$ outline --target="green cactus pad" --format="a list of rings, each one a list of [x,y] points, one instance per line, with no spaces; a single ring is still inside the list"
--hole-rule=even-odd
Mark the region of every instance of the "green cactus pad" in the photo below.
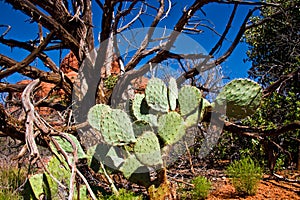
[[[45,184],[43,180],[44,175],[42,174],[36,174],[34,175],[29,178],[29,182],[32,190],[36,199],[40,199],[41,195],[44,195],[45,191],[44,193],[44,188]]]
[[[52,156],[52,157],[49,161],[47,166],[48,172],[53,176],[51,177],[48,173],[45,173],[47,183],[49,186],[51,195],[51,199],[61,199],[60,195],[64,195],[60,193],[64,192],[62,191],[61,191],[57,182],[56,181],[57,180],[61,182],[66,184],[66,187],[69,187],[70,180],[71,174],[69,167],[62,156],[58,155],[58,157],[56,156]],[[52,177],[53,177],[57,179],[55,180],[53,179]]]
[[[145,91],[147,104],[154,110],[156,111],[163,112],[168,112],[169,108],[169,106],[167,94],[167,88],[164,82],[160,79],[156,78],[151,78],[148,83]]]
[[[53,136],[53,137],[64,151],[72,155],[73,153],[73,148],[71,143],[66,139],[60,136]],[[82,148],[82,147],[77,139],[74,135],[68,134],[68,136],[73,142],[76,145],[77,149],[77,157],[80,159],[86,158],[86,155]],[[56,150],[53,145],[49,146],[51,147],[52,151],[56,151]]]
[[[186,117],[185,122],[186,127],[190,127],[195,126],[200,122],[202,121],[205,115],[209,110],[212,107],[209,101],[203,98],[202,99],[201,103],[202,102],[201,106],[197,109],[191,114]],[[199,113],[200,111],[200,115]]]
[[[122,110],[118,109],[113,109],[110,111],[105,113],[105,116],[102,117],[100,121],[100,130],[102,134],[104,139],[108,144],[115,145],[123,145],[131,143],[133,143],[136,141],[133,130],[132,125],[130,118],[127,114],[127,113]]]
[[[170,108],[173,112],[176,108],[176,104],[178,97],[178,92],[177,83],[175,78],[171,77],[169,81],[169,85],[168,89],[169,87],[168,93]]]
[[[184,122],[186,127],[188,128],[194,126],[196,126],[200,120],[201,117],[200,116],[199,112],[200,108],[198,108],[194,111],[193,112],[193,113],[188,115],[185,120]]]
[[[211,103],[207,100],[203,98],[202,101],[201,110],[200,119],[198,120],[202,121],[206,114],[210,111],[211,111],[212,107]]]
[[[179,92],[178,97],[179,104],[180,108],[180,112],[182,116],[187,116],[185,115],[193,114],[199,106],[202,96],[200,90],[193,86],[185,85],[187,86],[183,86]]]
[[[261,86],[257,83],[251,80],[247,79],[235,79],[224,86],[224,87],[218,95],[214,103],[215,109],[220,111],[226,107],[226,115],[230,118],[241,119],[253,114],[260,105],[262,96],[262,90]]]
[[[136,143],[134,147],[134,152],[136,156],[140,162],[147,166],[151,166],[160,165],[162,164],[162,161],[160,149],[160,145],[157,137],[155,133],[149,131],[145,131],[139,138],[138,136]]]
[[[133,124],[132,124],[135,136],[138,137],[141,135],[142,135],[143,132],[148,131],[152,131],[153,133],[153,130],[150,124],[151,123],[149,123],[146,121],[140,120],[135,121]]]
[[[118,169],[124,162],[124,160],[120,154],[124,154],[124,150],[118,147],[111,147],[107,153],[105,158],[104,160],[104,164],[109,167],[113,169]]]
[[[132,107],[133,115],[138,119],[136,120],[140,120],[148,122],[153,126],[157,126],[157,116],[152,114],[149,114],[149,108],[144,100],[145,99],[145,95],[143,94],[136,94],[134,99],[133,100]]]
[[[183,119],[177,112],[170,112],[166,114],[161,116],[159,119],[158,124],[158,134],[162,139],[165,143],[165,144],[170,145],[175,143],[181,139],[185,134],[185,127]]]
[[[130,155],[124,162],[120,169],[120,171],[124,173],[125,178],[129,179],[131,176],[138,168],[143,166],[137,159],[134,155]]]
[[[145,95],[143,94],[136,94],[132,102],[132,107],[133,115],[139,120],[141,120],[142,116],[143,115],[148,114],[149,109],[144,106],[142,106],[142,103],[145,98]]]
[[[100,125],[100,121],[103,116],[105,116],[105,112],[106,113],[111,111],[111,109],[108,105],[102,104],[97,104],[90,109],[88,113],[88,121],[91,126],[96,129],[99,130],[101,129]]]

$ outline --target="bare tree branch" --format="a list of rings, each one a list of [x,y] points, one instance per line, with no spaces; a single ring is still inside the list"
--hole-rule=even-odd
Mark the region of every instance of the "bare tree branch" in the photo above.
[[[22,61],[18,63],[14,66],[9,68],[4,71],[0,72],[0,79],[1,79],[7,76],[12,74],[12,73],[16,72],[24,67],[29,65],[36,57],[39,52],[40,52],[47,46],[51,39],[54,33],[55,32],[50,32],[45,39],[38,47],[39,48],[34,49],[30,55],[28,56]]]
[[[0,41],[1,43],[6,45],[10,47],[18,47],[26,50],[31,52],[35,50],[33,49],[36,49],[33,45],[28,43],[29,42],[21,42],[16,40],[10,39],[5,39],[0,37]],[[57,66],[56,65],[49,56],[48,56],[43,52],[42,51],[37,54],[38,58],[40,58],[44,63],[44,65],[54,72],[58,72],[59,71]],[[44,50],[47,50],[48,47],[45,47]]]
[[[160,0],[160,6],[157,13],[156,17],[154,18],[146,35],[142,42],[140,47],[135,53],[132,57],[132,58],[127,64],[125,67],[126,72],[127,71],[133,69],[142,59],[143,58],[150,54],[147,52],[146,54],[145,52],[150,40],[152,37],[155,29],[154,29],[158,24],[162,17],[164,12],[164,0]]]
[[[273,6],[277,7],[281,5],[277,3],[268,2],[260,1],[259,2],[255,1],[249,1],[233,0],[220,0],[222,1],[217,1],[217,3],[224,4],[237,4],[244,5],[259,6]]]
[[[35,87],[39,85],[40,84],[40,80],[38,79],[34,80],[33,80],[25,89],[22,94],[22,102],[26,115],[26,121],[25,125],[26,129],[25,140],[30,153],[30,158],[33,159],[37,158],[39,156],[39,152],[35,141],[34,134],[34,121],[35,117],[34,115],[35,109],[32,103],[31,102],[31,95]]]
[[[53,19],[52,17],[48,16],[36,8],[30,1],[26,0],[6,0],[6,2],[10,3],[14,8],[23,12],[27,15],[33,17],[31,18],[37,22],[40,22],[44,27],[51,31],[53,30],[55,31],[55,35],[63,41],[63,43],[70,47],[74,53],[78,56],[79,59],[79,54],[81,54],[79,51],[80,44],[79,44],[78,40],[75,39],[72,34],[69,33],[62,24],[60,24]]]
[[[300,129],[300,121],[295,121],[283,126],[282,126],[268,130],[264,130],[263,128],[253,128],[253,127],[237,125],[237,124],[231,122],[225,121],[224,126],[224,130],[243,135],[261,140],[265,137],[270,136],[274,137],[288,132]]]
[[[65,94],[71,95],[72,91],[72,85],[69,83],[72,81],[70,81],[68,77],[64,76],[62,77],[66,80],[69,80],[69,81],[63,81],[63,80],[60,74],[56,73],[46,72],[38,69],[32,66],[26,66],[21,69],[18,72],[25,76],[35,79],[40,78],[40,80],[45,82],[57,84],[57,85],[61,84],[62,89],[67,93]],[[16,61],[4,55],[0,54],[0,65],[3,65],[7,67],[15,66],[17,63]]]
[[[5,110],[5,109],[1,103],[0,105],[0,123],[1,121],[0,130],[0,137],[3,136],[9,136],[16,139],[23,141],[25,141],[25,133],[26,131],[22,121],[21,122],[9,115]]]
[[[11,30],[11,26],[9,25],[0,25],[0,27],[7,27],[7,29],[1,34],[0,38],[2,38]]]
[[[0,82],[0,90],[1,94],[3,92],[22,92],[25,88],[28,85],[21,84],[23,85],[19,84],[15,84],[3,83]]]

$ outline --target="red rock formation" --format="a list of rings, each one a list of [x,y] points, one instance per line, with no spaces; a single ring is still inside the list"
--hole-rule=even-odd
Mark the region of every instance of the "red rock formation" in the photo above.
[[[70,51],[62,61],[60,65],[60,69],[63,73],[68,74],[66,73],[75,72],[73,71],[77,72],[79,68],[78,61],[76,57],[72,51]]]
[[[131,81],[132,86],[133,84],[134,92],[137,93],[144,94],[149,79],[145,77],[138,77],[140,78],[136,78]]]

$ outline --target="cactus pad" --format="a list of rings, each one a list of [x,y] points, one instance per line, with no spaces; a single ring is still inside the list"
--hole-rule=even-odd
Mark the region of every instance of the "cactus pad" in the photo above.
[[[144,94],[136,94],[133,100],[132,104],[132,108],[133,114],[136,118],[138,120],[142,120],[148,122],[153,126],[157,126],[157,116],[152,114],[149,114],[149,108],[145,101],[144,102],[145,96]]]
[[[60,146],[65,152],[70,154],[72,155],[74,150],[71,143],[66,139],[62,137],[58,136],[53,136],[53,140],[54,138]],[[87,158],[86,157],[86,155],[82,148],[82,147],[77,139],[74,135],[68,134],[68,136],[76,146],[77,148],[77,155],[79,159]],[[52,151],[54,151],[55,153],[56,149],[52,146],[54,145],[49,146],[51,147]]]
[[[169,100],[170,108],[173,112],[176,108],[176,104],[178,97],[178,90],[176,80],[175,78],[171,77],[169,81],[169,87],[168,94]]]
[[[201,118],[200,113],[199,115],[200,107],[198,107],[195,111],[187,116],[184,122],[186,127],[189,128],[187,127],[191,127],[197,125]]]
[[[104,116],[100,119],[100,130],[102,134],[104,139],[108,144],[115,145],[123,145],[135,142],[136,141],[133,130],[132,125],[130,118],[127,114],[127,113],[122,110],[118,109],[113,109],[108,112],[106,112]]]
[[[136,121],[132,124],[135,136],[138,137],[141,135],[142,135],[143,132],[148,131],[152,131],[153,133],[153,130],[151,126],[148,122],[142,120],[138,120]]]
[[[197,87],[185,85],[187,86],[183,86],[179,92],[178,97],[179,104],[180,108],[180,112],[182,116],[187,116],[185,115],[193,114],[198,108],[202,97],[201,96],[201,92],[196,88]]]
[[[41,196],[45,194],[44,189],[45,184],[43,180],[44,175],[42,174],[34,174],[36,175],[32,175],[29,179],[29,183],[36,199],[40,199]]]
[[[156,111],[163,112],[168,112],[169,108],[169,106],[167,94],[167,88],[164,82],[160,79],[156,78],[151,78],[148,83],[145,91],[147,104],[154,110]]]
[[[183,119],[177,112],[170,112],[166,114],[161,116],[159,119],[158,124],[158,135],[161,137],[165,144],[170,145],[175,143],[181,139],[185,134],[185,127]]]
[[[100,125],[100,121],[103,116],[105,116],[105,112],[106,113],[111,111],[111,109],[108,105],[102,104],[97,104],[90,109],[88,113],[88,121],[91,126],[96,129],[99,130],[101,129]]]
[[[226,115],[231,118],[240,119],[244,118],[254,113],[259,106],[261,101],[262,95],[262,90],[261,86],[257,83],[251,80],[247,79],[235,79],[224,86],[224,87],[218,95],[214,103],[216,111],[226,107]]]
[[[124,162],[120,169],[120,171],[124,173],[125,178],[129,179],[131,176],[138,168],[143,166],[137,159],[134,155],[130,155]]]
[[[162,165],[162,161],[160,147],[158,139],[155,133],[149,131],[145,131],[139,138],[138,136],[136,143],[134,147],[134,151],[136,156],[140,162],[147,166],[149,166]]]

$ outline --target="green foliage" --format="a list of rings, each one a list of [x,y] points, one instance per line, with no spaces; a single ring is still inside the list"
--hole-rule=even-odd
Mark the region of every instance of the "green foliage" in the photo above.
[[[252,61],[252,67],[250,68],[249,75],[254,78],[258,78],[258,81],[264,85],[268,85],[272,82],[276,81],[282,75],[287,74],[297,69],[299,65],[299,42],[300,36],[298,31],[300,30],[300,16],[299,7],[300,1],[298,0],[285,1],[279,0],[269,0],[266,2],[275,2],[281,4],[278,7],[268,6],[261,8],[261,15],[251,19],[251,21],[255,23],[264,18],[268,17],[268,20],[258,26],[254,26],[254,27],[245,31],[245,40],[249,45],[249,49],[247,53],[249,60]],[[271,15],[277,13],[275,17],[270,17]]]
[[[0,170],[0,199],[8,199],[15,200],[22,199],[21,196],[21,194],[16,190],[25,182],[26,176],[25,172],[24,170],[13,167],[5,168],[7,167],[1,167]]]
[[[275,167],[274,168],[275,173],[277,171],[279,171],[284,170],[285,166],[284,168],[285,164],[284,161],[284,157],[282,154],[281,156],[277,158]]]
[[[203,199],[207,198],[208,195],[212,185],[210,181],[205,177],[201,176],[197,176],[199,177],[195,177],[191,182],[194,186],[194,187],[191,192],[192,199]]]
[[[300,14],[299,10],[300,2],[299,0],[284,1],[280,0],[269,0],[266,2],[275,2],[281,5],[276,7],[270,6],[262,7],[260,11],[261,15],[251,19],[252,22],[255,23],[262,19],[268,18],[265,22],[246,31],[245,34],[245,42],[249,45],[248,56],[248,60],[252,62],[249,72],[249,76],[255,79],[264,86],[268,86],[279,80],[283,76],[299,70],[300,63],[299,59],[300,51],[299,44],[300,36],[299,32],[300,28]],[[267,130],[273,128],[288,124],[295,121],[300,121],[300,112],[299,71],[298,74],[281,83],[277,90],[269,96],[265,98],[259,111],[246,121],[244,123],[253,127],[262,127]],[[299,144],[290,137],[299,138],[300,130],[294,130],[278,136],[268,138],[275,142],[292,155],[292,161],[297,164],[298,146]],[[283,155],[279,155],[285,160],[289,156]],[[274,17],[271,16],[276,13]]]
[[[143,199],[141,195],[136,195],[134,192],[123,189],[120,189],[119,191],[119,195],[114,195],[116,194],[109,196],[107,196],[99,199],[103,200],[101,199],[106,200],[141,200]]]
[[[226,171],[227,175],[231,178],[231,181],[237,192],[242,195],[254,195],[256,194],[260,179],[261,179],[262,175],[262,171],[260,167],[249,157],[245,157],[247,158],[242,158],[242,159],[237,161],[237,160],[233,161],[228,167]]]
[[[108,89],[113,89],[116,84],[118,80],[118,76],[111,75],[107,77],[104,81],[104,86]]]

